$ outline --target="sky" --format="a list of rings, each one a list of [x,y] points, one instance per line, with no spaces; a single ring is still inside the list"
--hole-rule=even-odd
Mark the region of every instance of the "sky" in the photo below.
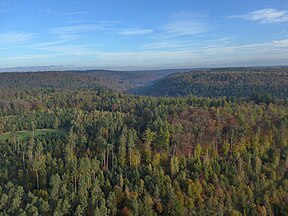
[[[0,68],[19,67],[35,67],[42,66],[70,68],[94,68],[130,70],[142,69],[179,68],[208,67],[286,65],[288,61],[288,0],[223,0],[219,1],[211,0],[192,1],[186,0],[95,0],[0,0]]]

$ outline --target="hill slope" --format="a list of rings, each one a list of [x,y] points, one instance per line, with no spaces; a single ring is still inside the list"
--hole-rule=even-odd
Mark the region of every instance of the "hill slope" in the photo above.
[[[93,88],[104,87],[114,90],[123,91],[133,88],[145,85],[150,82],[158,79],[170,74],[177,72],[184,71],[183,69],[175,70],[171,70],[166,70],[137,71],[119,71],[99,70],[77,71],[63,71],[59,72],[55,71],[37,72],[16,72],[0,73],[0,89],[24,89],[39,88],[74,89]]]
[[[283,98],[288,96],[288,68],[226,68],[224,69],[210,69],[173,74],[158,80],[151,85],[140,88],[136,93],[145,95],[160,96],[182,96],[190,94],[206,97],[219,97],[223,96],[232,97],[250,97],[255,94],[268,94],[276,97]]]

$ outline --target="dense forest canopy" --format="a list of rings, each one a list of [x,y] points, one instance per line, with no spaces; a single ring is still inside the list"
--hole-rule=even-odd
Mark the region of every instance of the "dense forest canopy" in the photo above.
[[[183,96],[191,94],[196,96],[209,97],[219,97],[223,96],[230,97],[240,97],[249,98],[258,94],[268,94],[280,98],[286,98],[288,95],[288,68],[275,68],[225,68],[213,69],[199,70],[183,73],[176,73],[158,80],[151,85],[145,86],[141,88],[137,89],[136,93],[147,95],[160,96]]]
[[[164,79],[171,79],[175,76],[183,76],[183,81],[199,82],[199,86],[211,86],[206,92],[212,92],[231,85],[232,80],[239,80],[255,86],[265,86],[269,79],[272,91],[263,93],[261,87],[256,95],[220,95],[220,97],[198,97],[192,94],[182,97],[152,97],[126,94],[122,92],[109,90],[91,77],[72,72],[0,74],[0,212],[4,215],[241,215],[287,215],[288,209],[288,102],[285,90],[287,69],[278,69],[269,72],[259,69],[252,73],[240,72],[225,72],[212,71],[177,74]]]
[[[98,88],[99,86],[114,90],[120,91],[124,91],[148,84],[150,82],[170,74],[173,73],[185,71],[189,71],[186,69],[170,69],[166,70],[137,71],[121,71],[99,70],[70,71],[64,71],[58,72],[54,71],[34,72],[16,72],[0,73],[0,89],[31,89],[40,88],[63,89],[89,89]]]

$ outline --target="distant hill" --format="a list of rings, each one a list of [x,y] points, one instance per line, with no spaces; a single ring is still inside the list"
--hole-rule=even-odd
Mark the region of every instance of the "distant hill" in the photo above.
[[[210,97],[219,97],[223,96],[232,97],[242,97],[246,98],[261,94],[271,95],[272,96],[282,98],[288,97],[288,68],[283,67],[273,68],[269,67],[265,68],[258,67],[260,68],[229,68],[209,69],[186,72],[169,75],[156,81],[152,84],[144,87],[139,88],[133,92],[137,94],[156,96],[184,96],[190,94],[197,96]]]
[[[195,70],[183,69],[151,70],[143,71],[123,71],[101,70],[84,70],[32,72],[14,72],[0,73],[0,89],[33,89],[37,88],[78,90],[79,89],[96,89],[103,88],[136,94],[155,96],[184,96],[190,94],[197,96],[210,97],[220,97],[224,96],[231,97],[240,97],[249,98],[265,94],[273,97],[282,98],[288,97],[288,67],[277,67],[253,68],[227,68],[205,69],[193,69]]]
[[[137,87],[146,85],[153,81],[175,72],[188,71],[183,69],[176,70],[172,69],[166,70],[137,71],[121,71],[99,70],[73,71],[62,71],[58,72],[56,71],[34,72],[8,72],[0,73],[0,89],[24,89],[39,88],[74,89],[79,89],[96,88],[103,87],[114,90],[122,91],[126,91]]]

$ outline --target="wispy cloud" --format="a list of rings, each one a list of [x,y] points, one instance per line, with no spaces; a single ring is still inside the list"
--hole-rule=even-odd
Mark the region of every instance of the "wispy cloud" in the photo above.
[[[166,50],[170,49],[171,50],[186,49],[194,45],[192,37],[208,33],[212,28],[211,23],[210,25],[208,21],[209,15],[205,12],[180,12],[172,14],[169,18],[169,20],[165,23],[155,28],[156,30],[151,36],[149,41],[141,46],[142,49],[149,50]]]
[[[46,47],[54,46],[58,45],[57,46],[65,43],[69,41],[70,40],[66,40],[65,39],[61,40],[58,40],[50,41],[39,43],[32,43],[34,44],[30,47],[37,48]],[[28,45],[30,46],[30,44]]]
[[[262,24],[273,23],[279,23],[288,22],[288,11],[284,10],[279,10],[271,8],[269,9],[262,9],[253,11],[246,14],[230,16],[229,18],[239,18],[247,20],[255,21]]]
[[[62,55],[58,54],[35,54],[33,55],[20,55],[8,57],[5,58],[5,60],[9,61],[13,60],[14,61],[24,61],[28,60],[41,59],[52,58],[57,57]]]
[[[72,63],[86,65],[93,65],[98,67],[125,66],[133,68],[148,67],[152,68],[159,67],[194,67],[211,65],[217,66],[241,63],[243,65],[248,62],[254,61],[259,63],[268,64],[288,61],[288,38],[282,34],[282,39],[256,43],[251,43],[247,40],[245,44],[234,38],[222,38],[214,28],[213,20],[208,13],[191,12],[187,13],[176,13],[160,23],[152,26],[144,24],[138,28],[130,28],[133,24],[120,21],[99,22],[94,16],[93,20],[81,15],[83,11],[72,10],[62,14],[63,22],[53,28],[39,31],[35,34],[24,32],[0,32],[0,49],[6,50],[14,46],[13,52],[1,53],[0,65],[33,65],[45,63],[52,64],[68,64]],[[240,15],[233,16],[229,18],[245,19],[260,23],[279,23],[288,22],[288,10],[263,9]],[[127,48],[123,46],[130,36],[135,36],[132,43],[127,44]],[[113,44],[121,44],[120,48]],[[109,34],[109,38],[104,37]],[[111,42],[111,38],[116,40]],[[263,41],[263,37],[258,40]]]
[[[272,41],[263,43],[237,44],[224,45],[226,44],[212,46],[214,45],[201,46],[196,48],[172,50],[158,50],[150,51],[128,52],[95,52],[92,56],[98,60],[96,66],[119,65],[125,65],[134,68],[144,67],[148,68],[159,67],[160,64],[163,67],[193,67],[241,65],[261,65],[284,64],[288,59],[288,50],[285,46],[286,44],[285,40],[276,42]]]
[[[87,56],[94,52],[93,51],[93,50],[88,47],[90,46],[76,45],[55,45],[50,44],[46,45],[38,46],[37,49],[42,51],[46,51],[51,53],[55,53],[68,56]]]
[[[5,45],[3,46],[8,45],[19,44],[24,43],[32,39],[33,35],[34,34],[22,32],[3,32],[1,33],[0,34],[0,44]]]
[[[219,44],[215,45],[215,41],[211,41],[198,47],[185,48],[174,50],[162,50],[131,52],[95,52],[94,57],[98,59],[100,64],[106,64],[108,65],[114,63],[129,65],[135,67],[143,65],[150,67],[162,65],[180,67],[216,66],[235,65],[255,65],[260,64],[265,65],[278,64],[282,64],[288,60],[288,51],[287,47],[288,43],[287,39],[259,43],[235,44],[231,41],[225,38],[218,41],[223,41]],[[135,65],[131,65],[131,61],[135,63]],[[154,62],[156,58],[158,62]]]
[[[77,25],[61,27],[54,28],[49,30],[50,33],[56,35],[57,38],[62,39],[72,39],[70,40],[78,39],[82,38],[85,34],[86,33],[96,31],[103,31],[108,29],[107,26],[106,26],[102,24],[84,24],[82,25]]]
[[[277,40],[273,41],[273,44],[278,47],[288,47],[288,39],[284,39],[286,40]]]
[[[74,11],[70,12],[63,12],[62,15],[69,15],[67,16],[72,15],[80,15],[85,14],[88,12],[80,11]]]
[[[74,62],[87,66],[102,67],[124,67],[132,69],[167,67],[165,68],[182,67],[229,66],[244,65],[266,65],[285,64],[288,59],[288,51],[287,47],[288,43],[288,39],[282,39],[284,40],[270,41],[259,43],[238,44],[231,41],[229,43],[224,40],[222,44],[216,44],[213,42],[196,47],[185,48],[176,50],[148,50],[125,52],[117,52],[96,50],[87,46],[88,47],[72,46],[57,46],[51,47],[53,53],[48,54],[30,55],[6,56],[0,58],[1,66],[10,65],[7,63],[11,62],[16,63],[12,65],[30,65],[32,62],[35,66],[35,59],[39,59],[39,63],[46,62],[50,62],[46,59],[52,59],[56,62],[62,64],[71,64],[71,58],[59,58],[60,56],[65,57],[69,55],[73,55]],[[79,51],[74,53],[73,50]]]
[[[154,32],[152,29],[147,29],[143,28],[145,29],[137,28],[130,28],[122,30],[118,33],[122,35],[134,36],[141,35],[145,35],[150,34]]]
[[[190,20],[177,20],[179,21],[174,21],[166,24],[162,26],[162,28],[165,32],[165,34],[169,34],[169,35],[174,37],[177,36],[183,36],[194,35],[206,32],[208,31],[207,25],[201,22]]]
[[[207,22],[208,16],[206,13],[194,12],[186,12],[184,13],[177,13],[173,14],[170,18],[170,21],[160,26],[160,30],[161,32],[157,35],[163,38],[170,38],[186,36],[191,36],[200,34],[205,33],[211,30],[210,24]]]
[[[161,40],[163,41],[159,41],[148,43],[147,43],[141,46],[141,48],[148,50],[153,50],[170,49],[176,49],[183,48],[187,47],[190,43],[189,41],[181,40]]]

